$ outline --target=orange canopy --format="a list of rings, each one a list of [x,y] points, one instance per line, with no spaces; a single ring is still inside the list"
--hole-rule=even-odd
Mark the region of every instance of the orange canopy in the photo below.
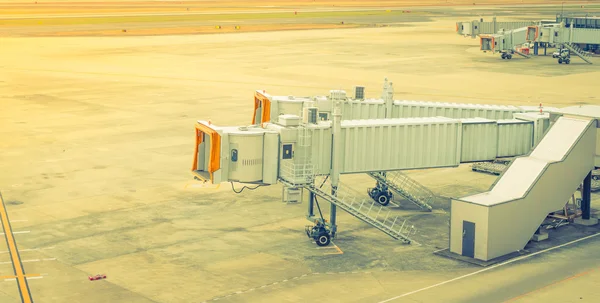
[[[208,167],[206,170],[210,173],[211,181],[212,179],[212,174],[220,168],[220,157],[221,137],[219,133],[215,130],[209,126],[201,123],[195,123],[196,140],[195,149],[193,162],[192,171],[196,171],[198,167],[198,146],[202,143],[204,134],[210,136],[210,157]]]
[[[260,124],[271,121],[270,120],[270,115],[271,103],[268,97],[257,91],[256,90],[254,97],[254,112],[252,120],[252,125],[257,124],[256,117],[257,111],[260,106],[262,109],[261,117],[261,121],[259,121]]]

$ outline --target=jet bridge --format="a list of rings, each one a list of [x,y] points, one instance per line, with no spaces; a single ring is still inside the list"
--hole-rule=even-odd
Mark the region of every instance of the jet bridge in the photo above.
[[[480,35],[480,49],[485,52],[501,53],[502,59],[511,59],[513,54],[518,54],[529,59],[530,56],[518,50],[518,46],[522,45],[528,42],[535,41],[537,34],[538,26],[529,26],[506,31],[501,31],[496,34],[486,35]]]
[[[456,33],[465,37],[470,36],[472,39],[480,35],[486,35],[495,34],[502,30],[511,30],[539,24],[535,21],[510,21],[498,22],[494,16],[492,21],[484,21],[482,17],[480,20],[476,20],[465,22],[456,22]]]
[[[286,96],[273,96],[260,89],[254,92],[254,112],[251,120],[253,124],[272,122],[278,122],[279,116],[288,114],[297,116],[308,117],[309,110],[316,116],[319,121],[331,121],[334,100],[341,100],[341,120],[379,119],[400,118],[432,117],[441,116],[455,119],[472,118],[481,118],[497,120],[502,119],[512,119],[515,113],[537,113],[543,108],[536,106],[515,106],[480,104],[474,104],[405,100],[394,100],[394,85],[385,78],[380,98],[364,98],[364,87],[355,87],[354,96],[348,96],[345,91],[333,90],[326,95],[308,97]],[[548,112],[557,109],[545,107],[543,111]]]
[[[282,101],[268,95],[263,91],[256,91],[254,124],[245,126],[224,127],[200,120],[195,124],[195,149],[192,161],[192,172],[196,179],[211,183],[234,182],[262,185],[283,184],[284,200],[288,201],[302,189],[308,190],[310,199],[308,218],[317,225],[307,228],[307,234],[320,245],[327,245],[336,232],[336,211],[338,207],[395,239],[410,243],[415,227],[404,219],[394,216],[381,198],[392,193],[402,195],[425,210],[431,211],[432,193],[400,172],[402,170],[457,166],[462,163],[492,160],[497,158],[527,155],[534,146],[549,146],[543,140],[557,141],[557,134],[546,140],[547,135],[562,133],[559,128],[551,128],[550,115],[535,107],[492,107],[480,105],[459,106],[449,103],[429,104],[415,111],[408,106],[421,103],[398,101],[391,102],[390,94],[383,94],[388,98],[371,104],[386,105],[385,113],[396,105],[398,115],[414,117],[343,120],[342,110],[348,101],[343,91],[333,91],[325,101],[331,101],[332,120],[319,119],[319,110],[313,98],[289,98],[299,102]],[[339,174],[366,173],[377,181],[377,187],[370,190],[369,197],[339,182]],[[314,206],[319,199],[330,203],[330,222],[316,216]],[[272,116],[273,108],[280,109],[288,105],[295,106],[294,110],[302,115],[280,114],[275,121],[262,121]],[[487,114],[497,119],[455,117]],[[420,117],[441,112],[451,117]],[[509,112],[513,117],[507,119]],[[391,83],[383,89],[389,89]]]
[[[511,30],[502,30],[494,34],[480,35],[480,49],[485,52],[501,53],[501,59],[511,59],[513,54],[517,54],[530,59],[530,56],[520,51],[519,46],[532,42],[539,43],[546,45],[552,44],[557,45],[570,51],[567,56],[559,57],[559,63],[570,63],[570,55],[577,56],[587,63],[592,65],[591,56],[591,51],[597,50],[600,45],[600,28],[577,28],[573,22],[570,27],[566,27],[563,23],[556,23],[523,27]]]

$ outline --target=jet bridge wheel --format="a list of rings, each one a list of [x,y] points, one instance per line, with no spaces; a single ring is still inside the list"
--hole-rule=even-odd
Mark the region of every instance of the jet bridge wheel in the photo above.
[[[391,193],[387,192],[379,192],[375,199],[375,201],[383,206],[387,206],[389,203],[391,199]]]
[[[326,246],[330,244],[331,240],[331,238],[329,234],[327,233],[322,233],[317,236],[315,241],[318,246]]]

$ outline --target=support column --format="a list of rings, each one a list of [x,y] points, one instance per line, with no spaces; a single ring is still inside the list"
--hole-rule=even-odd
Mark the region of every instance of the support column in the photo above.
[[[310,218],[314,216],[314,205],[315,195],[313,192],[309,192],[309,199],[308,208],[308,212],[307,216]]]
[[[584,180],[583,184],[582,199],[581,205],[582,213],[582,219],[587,220],[591,219],[590,218],[591,206],[591,186],[592,174],[590,171]]]
[[[582,217],[578,218],[575,218],[574,223],[581,225],[588,226],[596,225],[598,222],[598,218],[591,218],[591,185],[592,175],[591,170],[584,180],[582,188],[582,199],[581,203]]]
[[[547,54],[547,49],[548,43],[544,43],[544,56],[548,55]]]
[[[339,156],[342,147],[340,138],[341,132],[341,100],[334,100],[333,116],[332,123],[333,146],[332,153],[332,164],[330,174],[332,189],[332,195],[337,197],[337,191],[339,183],[340,167],[341,164]],[[336,206],[331,202],[330,209],[330,219],[331,237],[334,238],[337,230],[336,219]]]

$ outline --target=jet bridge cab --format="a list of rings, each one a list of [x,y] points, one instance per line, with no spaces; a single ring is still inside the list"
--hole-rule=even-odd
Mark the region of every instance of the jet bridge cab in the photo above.
[[[220,127],[205,121],[198,121],[195,126],[195,148],[192,169],[192,173],[196,179],[214,184],[231,181],[243,183],[274,184],[277,180],[279,134],[276,132],[261,128],[260,126]]]

